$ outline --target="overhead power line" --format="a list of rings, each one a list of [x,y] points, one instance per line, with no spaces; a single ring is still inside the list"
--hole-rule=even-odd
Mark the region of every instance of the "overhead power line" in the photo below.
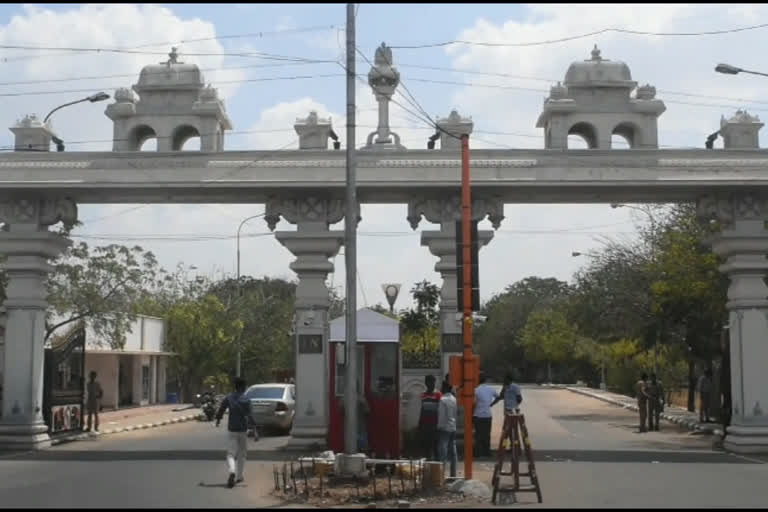
[[[606,28],[587,33],[555,39],[527,42],[508,43],[486,42],[481,42],[461,40],[453,40],[436,43],[413,45],[394,45],[390,48],[397,49],[416,49],[442,47],[453,45],[461,45],[491,47],[526,47],[548,45],[576,40],[613,32],[633,35],[654,36],[674,36],[678,37],[720,35],[760,29],[768,27],[768,23],[728,29],[710,31],[690,32],[657,32],[645,31],[617,28]]]
[[[68,89],[37,91],[32,91],[5,93],[0,93],[0,97],[14,97],[31,96],[92,93],[94,89],[107,90],[115,90],[124,87],[124,83],[120,85],[100,86],[96,86],[86,89]],[[302,75],[252,78],[248,79],[224,80],[213,82],[210,85],[223,85],[241,83],[268,82],[272,81],[314,79],[317,78],[328,78],[344,76],[343,74],[337,73],[332,74]]]
[[[0,49],[10,49],[30,51],[45,51],[58,50],[81,53],[109,54],[127,54],[150,55],[157,55],[168,56],[167,52],[138,50],[114,48],[80,47],[40,47],[20,45],[0,45]],[[258,58],[270,60],[303,61],[311,61],[316,60],[301,57],[280,55],[262,52],[225,52],[213,53],[183,52],[186,56],[209,57],[235,57]]]
[[[106,233],[93,233],[95,234],[71,235],[75,237],[89,239],[120,240],[131,241],[219,241],[236,239],[237,235],[207,234],[202,233],[172,234],[150,234],[130,233],[126,234]],[[578,226],[567,228],[543,229],[522,229],[498,230],[497,234],[508,235],[535,235],[558,234],[608,234],[605,232],[592,230],[601,228],[623,226],[632,223],[628,221],[623,222],[588,226]],[[363,236],[380,237],[387,237],[420,236],[420,231],[360,231],[359,234]],[[274,236],[273,232],[252,233],[241,234],[239,238],[258,238],[268,236]]]

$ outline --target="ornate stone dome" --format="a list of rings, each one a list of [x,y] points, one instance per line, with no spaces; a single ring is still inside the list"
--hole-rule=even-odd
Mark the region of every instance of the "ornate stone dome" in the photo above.
[[[141,70],[139,80],[134,88],[135,90],[168,89],[197,89],[202,88],[204,83],[202,74],[197,65],[178,62],[178,55],[175,46],[169,54],[169,60],[163,63],[146,66]]]
[[[591,59],[583,61],[578,61],[571,64],[565,76],[564,84],[568,87],[592,87],[590,86],[633,88],[637,85],[632,79],[630,69],[624,62],[618,61],[613,61],[601,58],[600,52],[596,44],[591,53]]]

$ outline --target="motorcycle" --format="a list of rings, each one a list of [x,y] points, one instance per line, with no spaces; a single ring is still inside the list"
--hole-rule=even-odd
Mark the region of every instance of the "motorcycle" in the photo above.
[[[201,400],[201,405],[202,411],[207,421],[212,421],[216,413],[216,400],[212,392],[207,392],[202,395]]]

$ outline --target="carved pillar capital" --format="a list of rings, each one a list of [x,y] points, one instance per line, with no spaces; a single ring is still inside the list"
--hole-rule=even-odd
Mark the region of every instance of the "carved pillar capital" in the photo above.
[[[430,223],[450,224],[461,220],[461,199],[459,193],[446,197],[424,197],[411,200],[408,204],[408,214],[407,218],[411,226],[415,230],[423,217]],[[472,212],[472,220],[481,221],[487,217],[491,222],[494,229],[498,229],[504,217],[504,203],[501,198],[493,197],[473,197],[471,208]]]
[[[726,229],[733,228],[737,222],[746,221],[768,221],[768,195],[747,192],[743,193],[721,194],[705,196],[698,199],[697,204],[698,215],[703,218],[711,220],[716,220]]]
[[[17,227],[26,226],[23,231],[38,230],[45,230],[48,226],[53,225],[61,221],[67,229],[72,228],[77,220],[77,204],[69,198],[43,198],[27,197],[25,198],[17,198],[0,202],[0,219],[6,226]]]
[[[345,210],[344,200],[317,196],[304,196],[296,197],[272,196],[267,200],[264,217],[270,230],[274,230],[281,217],[290,223],[298,225],[299,229],[307,227],[323,230],[327,230],[330,225],[339,222],[344,218]],[[357,223],[361,220],[359,203],[357,209]]]

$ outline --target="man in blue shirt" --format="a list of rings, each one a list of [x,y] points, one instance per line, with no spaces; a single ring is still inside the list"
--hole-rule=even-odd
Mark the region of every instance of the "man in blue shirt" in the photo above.
[[[247,442],[248,420],[250,409],[249,401],[245,395],[246,385],[244,380],[238,377],[234,381],[235,391],[224,398],[216,416],[216,427],[218,427],[225,411],[229,409],[228,426],[228,436],[229,440],[226,458],[229,472],[227,484],[229,488],[244,480],[243,470],[247,456]]]
[[[513,377],[511,373],[507,373],[505,377],[503,386],[500,395],[493,401],[492,406],[499,401],[504,400],[504,406],[505,414],[519,412],[519,407],[522,402],[522,397],[520,387],[516,384],[513,383]]]

